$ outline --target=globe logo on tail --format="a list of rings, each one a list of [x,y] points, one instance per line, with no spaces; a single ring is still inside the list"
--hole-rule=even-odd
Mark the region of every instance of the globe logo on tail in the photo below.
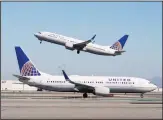
[[[21,75],[24,76],[40,76],[41,75],[38,71],[30,61],[26,62],[23,66],[21,70]]]
[[[110,48],[111,48],[115,50],[121,51],[122,50],[122,46],[118,40],[117,42],[113,44]]]

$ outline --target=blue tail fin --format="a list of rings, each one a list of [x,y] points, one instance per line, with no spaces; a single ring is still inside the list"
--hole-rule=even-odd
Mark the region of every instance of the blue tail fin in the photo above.
[[[123,48],[128,38],[128,35],[124,35],[123,37],[113,44],[110,48],[114,49],[115,50],[121,51]]]
[[[20,71],[20,74],[23,76],[40,76],[41,75],[39,71],[37,70],[29,59],[23,51],[19,46],[16,46],[15,49],[18,63]]]

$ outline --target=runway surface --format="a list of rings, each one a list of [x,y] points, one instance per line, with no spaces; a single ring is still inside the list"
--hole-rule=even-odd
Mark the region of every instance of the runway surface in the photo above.
[[[162,117],[162,94],[160,93],[149,93],[144,96],[144,98],[140,98],[139,94],[132,95],[117,94],[113,97],[102,97],[90,96],[91,94],[89,95],[90,97],[85,99],[81,97],[83,95],[79,93],[76,94],[72,93],[43,92],[35,92],[31,93],[29,92],[15,93],[11,92],[5,93],[7,92],[2,92],[1,95],[1,118],[4,119],[30,119],[34,118],[41,119],[83,119],[135,119],[161,119]]]

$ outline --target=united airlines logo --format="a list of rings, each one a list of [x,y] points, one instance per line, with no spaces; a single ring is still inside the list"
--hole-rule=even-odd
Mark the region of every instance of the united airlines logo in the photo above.
[[[122,47],[119,41],[114,44],[113,43],[113,47],[112,45],[111,48],[119,51],[122,50]]]
[[[21,70],[21,75],[24,76],[40,76],[41,75],[38,71],[37,69],[36,71],[36,69],[30,61],[28,62],[26,62],[23,66]]]

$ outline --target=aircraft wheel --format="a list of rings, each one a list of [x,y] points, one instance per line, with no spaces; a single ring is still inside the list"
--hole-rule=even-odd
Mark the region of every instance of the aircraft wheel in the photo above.
[[[42,42],[43,41],[40,41],[40,45]]]
[[[38,88],[37,91],[42,91],[42,89],[40,88]]]
[[[77,50],[77,54],[81,53],[79,52],[81,51]]]
[[[142,99],[144,96],[143,92],[140,96]]]
[[[83,96],[83,98],[87,98],[88,97],[87,93],[84,93]]]

